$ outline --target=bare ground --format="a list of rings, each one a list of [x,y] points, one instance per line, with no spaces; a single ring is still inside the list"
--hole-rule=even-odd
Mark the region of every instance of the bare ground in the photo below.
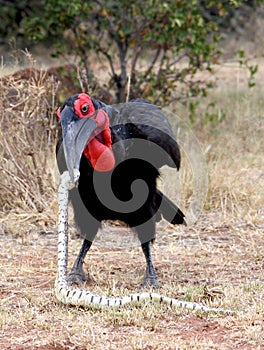
[[[24,237],[16,238],[6,235],[0,236],[1,244],[0,262],[1,266],[0,303],[1,326],[0,349],[264,349],[263,314],[264,310],[263,293],[264,278],[263,273],[263,233],[257,226],[241,224],[215,226],[210,215],[202,223],[191,228],[168,229],[159,236],[153,248],[155,261],[161,285],[160,292],[179,298],[200,301],[209,305],[220,306],[237,310],[237,315],[231,316],[190,312],[149,304],[118,310],[87,310],[60,305],[55,299],[53,288],[56,271],[56,233],[52,231],[48,234],[32,233]],[[101,294],[123,295],[136,291],[144,272],[144,265],[142,253],[128,228],[112,226],[108,224],[103,227],[87,259],[88,269],[94,281],[90,286],[85,286]],[[74,234],[70,244],[70,263],[80,243]]]

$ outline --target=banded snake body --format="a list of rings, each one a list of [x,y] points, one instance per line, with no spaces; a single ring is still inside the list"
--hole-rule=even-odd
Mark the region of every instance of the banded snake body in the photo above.
[[[68,285],[67,278],[68,248],[68,202],[69,190],[72,185],[68,170],[61,175],[61,181],[58,190],[58,203],[59,207],[58,220],[58,271],[55,283],[55,294],[58,300],[64,304],[71,305],[80,306],[88,308],[117,307],[121,307],[127,304],[144,301],[151,301],[166,304],[172,307],[178,307],[186,309],[197,310],[208,312],[216,312],[228,314],[234,313],[234,311],[222,308],[217,308],[209,307],[200,303],[183,301],[156,293],[148,292],[137,293],[121,297],[109,297],[97,295],[90,291],[76,288]],[[78,170],[76,170],[76,178],[78,178]]]

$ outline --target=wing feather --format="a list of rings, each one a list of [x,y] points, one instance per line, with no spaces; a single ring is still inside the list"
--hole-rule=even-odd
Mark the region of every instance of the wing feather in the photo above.
[[[155,156],[158,166],[168,165],[168,166],[179,169],[180,165],[180,151],[168,119],[160,108],[150,103],[135,100],[135,101],[112,106],[107,106],[106,110],[110,118],[110,124],[113,130],[119,132],[119,134],[123,134],[123,138],[127,139],[138,138],[147,140],[151,143],[153,143],[161,148],[160,152],[156,152]],[[155,151],[158,150],[156,146]]]

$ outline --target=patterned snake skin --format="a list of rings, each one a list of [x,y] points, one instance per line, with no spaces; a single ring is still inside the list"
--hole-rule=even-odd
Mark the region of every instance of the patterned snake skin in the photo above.
[[[61,182],[59,186],[58,193],[59,214],[58,219],[58,273],[55,284],[55,293],[58,300],[64,304],[71,305],[81,306],[89,308],[114,307],[119,307],[136,302],[149,301],[166,304],[172,307],[177,307],[194,310],[199,310],[207,312],[218,312],[230,314],[234,313],[234,311],[221,308],[212,308],[199,303],[182,301],[177,299],[150,292],[137,293],[122,297],[108,297],[97,295],[89,291],[76,288],[69,286],[67,282],[67,268],[68,246],[68,236],[67,232],[68,220],[68,193],[72,185],[68,171],[65,171],[61,176]],[[76,171],[76,179],[78,179],[78,171]]]

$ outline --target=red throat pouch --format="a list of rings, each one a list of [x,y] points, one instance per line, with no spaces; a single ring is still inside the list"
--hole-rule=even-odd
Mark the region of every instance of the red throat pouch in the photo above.
[[[99,130],[99,134],[95,133],[84,150],[84,154],[89,160],[91,164],[96,171],[103,172],[111,171],[115,165],[115,160],[112,148],[111,132],[109,126],[109,119],[106,113],[102,110],[98,110],[95,120],[97,124],[97,133]]]

